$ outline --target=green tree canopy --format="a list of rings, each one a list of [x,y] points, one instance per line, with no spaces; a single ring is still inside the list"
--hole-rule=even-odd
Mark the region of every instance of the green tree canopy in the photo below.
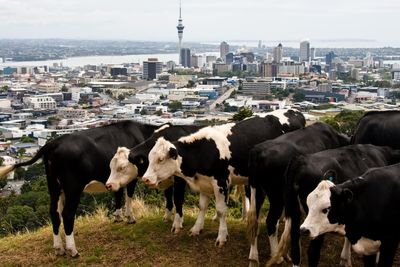
[[[360,119],[365,113],[364,111],[356,111],[342,110],[340,113],[334,116],[329,116],[322,118],[322,121],[332,126],[336,130],[349,136],[351,136],[354,132],[358,122]]]
[[[178,101],[173,101],[169,103],[168,108],[173,112],[177,111],[182,109],[182,103]]]
[[[253,111],[249,108],[242,108],[242,109],[238,111],[238,112],[233,115],[232,120],[235,121],[240,121],[248,117],[251,117],[253,115]]]

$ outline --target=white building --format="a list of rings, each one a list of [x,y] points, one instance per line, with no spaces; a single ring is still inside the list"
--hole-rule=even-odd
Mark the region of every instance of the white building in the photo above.
[[[16,159],[12,157],[8,156],[1,156],[2,160],[3,158],[3,164],[1,165],[6,166],[15,165],[16,163]],[[14,178],[14,171],[10,172],[7,176],[8,181],[9,180],[13,180]]]
[[[310,59],[310,42],[306,40],[305,40],[301,42],[300,41],[300,46],[299,59],[300,61],[304,61],[308,62]]]
[[[72,96],[72,100],[76,102],[79,102],[80,98],[80,94],[83,93],[92,93],[92,88],[88,87],[74,87],[70,89]]]
[[[29,108],[36,109],[55,109],[56,107],[56,102],[52,97],[48,96],[45,96],[39,95],[37,96],[33,96],[24,98],[24,102],[28,105]]]

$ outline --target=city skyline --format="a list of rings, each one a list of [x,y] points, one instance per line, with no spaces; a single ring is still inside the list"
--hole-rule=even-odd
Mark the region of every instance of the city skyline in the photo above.
[[[206,1],[183,0],[182,11],[185,15],[185,41],[190,42],[216,42],[224,40],[300,40],[307,38],[312,40],[375,40],[392,45],[400,43],[399,37],[393,35],[393,26],[396,22],[396,13],[400,8],[400,2],[395,0],[383,0],[378,2],[371,0],[362,1],[358,0],[351,1],[337,0],[334,5],[321,5],[321,1],[311,0],[303,0],[294,2],[282,1],[271,1],[267,3],[250,0],[245,5],[237,0]],[[107,0],[79,2],[75,0],[57,2],[46,0],[33,1],[24,0],[8,1],[0,0],[0,18],[3,23],[0,38],[56,38],[79,39],[111,39],[157,41],[176,41],[176,19],[178,15],[179,0],[165,1],[157,0],[138,3],[122,0],[111,6]]]

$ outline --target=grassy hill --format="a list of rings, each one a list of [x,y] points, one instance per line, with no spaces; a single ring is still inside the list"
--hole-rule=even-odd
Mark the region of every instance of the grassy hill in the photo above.
[[[0,239],[0,266],[7,266],[248,266],[248,258],[249,247],[246,235],[246,224],[240,220],[234,219],[228,219],[229,237],[228,242],[224,248],[218,248],[214,246],[219,224],[211,220],[212,214],[208,214],[203,233],[198,237],[189,237],[188,232],[195,220],[196,210],[185,210],[184,229],[177,235],[170,233],[171,222],[166,223],[162,222],[163,211],[156,208],[151,209],[139,200],[135,200],[133,205],[137,221],[133,226],[125,223],[113,223],[104,210],[99,209],[95,215],[77,218],[75,229],[75,239],[80,256],[74,259],[67,256],[55,257],[52,247],[52,234],[50,225],[34,232],[14,235]],[[336,236],[330,236],[324,248],[320,266],[337,266],[339,262],[342,240]],[[261,229],[262,235],[259,239],[259,249],[261,262],[264,266],[269,254],[269,248],[265,231],[265,224]],[[361,266],[361,260],[353,255],[353,266]],[[291,266],[289,263],[282,266]],[[303,249],[303,253],[307,250]]]

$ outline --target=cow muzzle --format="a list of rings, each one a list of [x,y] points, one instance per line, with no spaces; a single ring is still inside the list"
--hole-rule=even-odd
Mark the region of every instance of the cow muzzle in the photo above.
[[[119,186],[116,185],[118,184],[112,183],[106,183],[106,187],[108,191],[117,191],[119,190]]]
[[[309,229],[305,227],[300,227],[300,233],[305,236],[309,236],[311,233]]]
[[[142,179],[145,184],[150,187],[155,187],[156,185],[156,183],[154,183],[151,181],[152,180],[146,177],[143,177]]]

